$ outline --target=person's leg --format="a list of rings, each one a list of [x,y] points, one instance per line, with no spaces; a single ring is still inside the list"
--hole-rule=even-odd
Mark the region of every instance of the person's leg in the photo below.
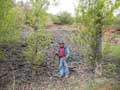
[[[69,76],[70,71],[69,70],[68,64],[66,60],[64,60],[65,74],[67,76]]]
[[[64,75],[64,60],[65,59],[61,58],[60,59],[59,69],[60,77],[63,77]]]

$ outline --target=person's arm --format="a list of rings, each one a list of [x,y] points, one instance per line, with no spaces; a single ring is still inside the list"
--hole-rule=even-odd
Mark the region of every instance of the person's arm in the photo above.
[[[70,51],[69,48],[66,48],[67,53],[66,57],[67,59],[70,55]]]
[[[56,55],[58,56],[59,54],[59,48],[57,48],[55,54]]]

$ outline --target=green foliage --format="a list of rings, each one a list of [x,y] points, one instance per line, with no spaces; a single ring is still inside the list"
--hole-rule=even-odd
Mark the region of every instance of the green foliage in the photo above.
[[[8,12],[8,14],[4,17],[3,21],[0,26],[1,26],[0,31],[0,42],[3,42],[16,41],[19,35],[18,35],[22,27],[22,25],[24,21],[24,15],[22,9],[17,7],[13,7],[15,8],[11,8]]]
[[[38,37],[37,38],[37,42],[38,46],[36,47],[36,41],[34,36],[34,32],[30,34],[27,40],[28,45],[25,52],[26,57],[26,61],[27,59],[29,63],[33,64],[34,68],[38,66],[43,63],[43,62],[45,58],[45,50],[47,47],[47,45],[48,47],[51,41],[49,40],[51,40],[49,32],[47,35],[46,32],[43,30],[42,29],[39,33]],[[37,54],[36,52],[36,48],[37,48]],[[35,56],[35,52],[36,54]]]
[[[60,20],[59,20],[58,16],[54,15],[51,17],[54,24],[61,24]]]
[[[17,41],[18,39],[19,34],[20,30],[21,30],[22,24],[24,21],[24,14],[22,9],[13,5],[13,1],[11,0],[1,0],[0,3],[0,43],[4,43],[8,42],[6,43],[13,41]],[[0,51],[0,58],[2,61],[5,57],[5,53],[1,50]]]
[[[105,74],[110,77],[110,76],[114,77],[116,74],[116,72],[117,68],[115,64],[107,64],[109,65],[105,65],[103,68],[103,70],[104,74]]]
[[[102,30],[103,26],[108,25],[110,25],[114,23],[115,19],[115,17],[113,15],[114,10],[119,7],[120,3],[120,1],[118,0],[115,1],[115,3],[112,2],[112,0],[79,0],[79,3],[77,8],[76,9],[76,23],[77,23],[79,27],[82,26],[86,27],[87,29],[87,31],[84,35],[82,32],[83,36],[83,37],[78,39],[81,39],[77,41],[83,42],[86,44],[82,45],[82,48],[86,48],[86,52],[90,51],[89,52],[92,54],[86,54],[86,58],[87,57],[91,58],[92,56],[92,60],[89,61],[93,61],[92,62],[94,66],[93,59],[94,61],[94,62],[99,61],[100,61],[102,56],[101,57],[102,53]],[[81,37],[81,32],[77,35],[80,37]],[[79,28],[80,31],[81,28]]]
[[[116,57],[116,58],[120,58],[120,54],[119,56],[120,52],[120,48],[119,44],[115,44],[115,45],[112,43],[108,42],[104,42],[103,45],[103,56],[105,57],[110,55]]]
[[[75,45],[78,47],[82,47],[78,49],[82,52],[82,53],[85,59],[86,63],[93,65],[95,63],[94,59],[95,61],[94,51],[92,51],[96,48],[95,45],[96,47],[95,39],[93,37],[95,36],[91,36],[94,34],[91,34],[91,33],[88,28],[87,28],[83,26],[80,27],[80,32],[79,30],[77,34],[79,35],[73,34],[72,37],[73,42],[75,42]],[[94,41],[94,43],[92,42],[90,41]],[[94,31],[93,33],[95,33]]]
[[[112,53],[112,48],[113,48],[111,43],[107,42],[103,42],[103,43],[102,47],[103,46],[102,50],[103,48],[102,52],[103,50],[103,57],[104,57]]]
[[[61,12],[59,15],[55,16],[52,17],[53,23],[56,24],[73,24],[74,20],[72,16],[67,12]]]
[[[116,22],[115,20],[114,27],[118,30],[120,30],[120,16],[118,16]]]
[[[1,24],[4,18],[7,14],[10,9],[12,8],[13,4],[12,5],[12,0],[1,0],[0,3],[0,24]]]
[[[31,13],[27,14],[27,18],[30,23],[30,26],[34,27],[33,28],[33,32],[29,35],[28,36],[27,41],[28,45],[25,51],[26,59],[31,65],[32,65],[33,69],[37,69],[38,66],[43,63],[43,62],[45,58],[45,50],[49,45],[51,41],[51,36],[46,30],[45,32],[46,21],[46,17],[47,15],[45,11],[42,7],[38,6],[43,2],[38,1],[33,4],[34,5]]]
[[[21,24],[23,23],[24,19],[24,15],[22,9],[17,7],[13,6],[13,4],[12,0],[5,0],[7,1],[3,0],[1,1],[0,2],[0,40],[1,44],[3,42],[7,42],[15,40],[17,40],[18,33],[20,28],[21,28]]]
[[[25,51],[26,59],[33,67],[35,69],[44,62],[46,56],[45,51],[46,49],[49,45],[51,41],[50,34],[45,34],[45,32],[41,31],[43,32],[39,32],[39,34],[37,38],[37,47],[36,44],[36,40],[34,36],[34,33],[31,33],[28,38],[28,42],[27,40],[28,45]]]
[[[1,49],[0,51],[0,61],[4,59],[5,58],[5,54]]]
[[[120,83],[116,83],[112,85],[112,90],[119,90],[120,88]]]
[[[112,51],[112,55],[118,58],[120,58],[120,54],[119,56],[120,52],[120,45],[119,44],[114,46],[113,45]]]

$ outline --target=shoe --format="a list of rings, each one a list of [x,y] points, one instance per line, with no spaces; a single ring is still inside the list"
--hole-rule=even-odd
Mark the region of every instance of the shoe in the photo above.
[[[59,78],[63,78],[64,76],[63,75],[59,75]]]
[[[54,75],[55,77],[62,78],[65,76],[63,75],[61,75],[58,73]]]

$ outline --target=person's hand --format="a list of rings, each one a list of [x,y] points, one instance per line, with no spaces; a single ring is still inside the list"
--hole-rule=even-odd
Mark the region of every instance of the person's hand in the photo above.
[[[54,55],[58,55],[58,54],[54,49],[53,53]]]
[[[58,53],[54,54],[58,56]]]

